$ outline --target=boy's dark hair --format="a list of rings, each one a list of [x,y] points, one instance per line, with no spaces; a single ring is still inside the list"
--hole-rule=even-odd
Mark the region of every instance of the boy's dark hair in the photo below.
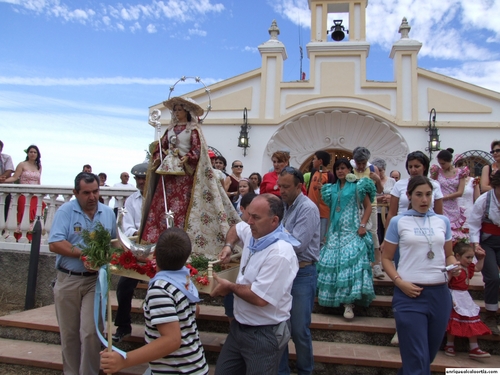
[[[453,253],[461,256],[467,252],[468,251],[473,250],[473,249],[470,243],[466,243],[460,241],[456,243],[453,248]]]
[[[191,242],[189,237],[185,231],[179,228],[171,227],[164,231],[160,236],[157,242],[155,252],[157,265],[160,270],[179,270],[186,265],[185,264],[191,253]]]
[[[330,164],[331,158],[330,154],[328,152],[321,150],[315,152],[315,155],[318,160],[322,160],[322,165],[326,167],[327,166]]]
[[[240,206],[246,209],[248,206],[257,195],[255,193],[251,192],[250,192],[241,197]]]

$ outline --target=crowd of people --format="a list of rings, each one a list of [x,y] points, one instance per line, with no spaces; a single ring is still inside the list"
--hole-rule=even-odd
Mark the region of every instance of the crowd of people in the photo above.
[[[479,348],[477,337],[488,334],[500,335],[497,323],[500,254],[500,170],[500,140],[490,144],[495,163],[484,167],[480,179],[472,178],[460,155],[454,158],[452,148],[437,153],[437,165],[430,165],[429,157],[420,151],[408,153],[405,165],[409,178],[402,178],[399,171],[386,172],[386,161],[372,156],[366,147],[355,147],[352,159],[339,158],[334,161],[324,149],[315,152],[307,175],[291,166],[289,152],[277,151],[271,157],[273,169],[262,176],[257,172],[245,174],[242,160],[231,161],[231,173],[226,172],[227,160],[208,148],[197,119],[204,112],[197,104],[187,98],[171,98],[163,104],[172,111],[172,121],[161,138],[150,146],[151,159],[130,169],[137,185],[128,184],[129,172],[123,172],[115,188],[138,188],[126,201],[122,228],[127,236],[136,236],[138,243],[156,243],[157,276],[151,280],[144,305],[147,345],[129,353],[126,359],[116,352],[103,352],[99,359],[100,346],[92,319],[93,299],[97,274],[82,261],[81,229],[92,229],[99,222],[116,237],[116,213],[100,201],[99,186],[106,186],[107,174],[94,175],[89,164],[75,177],[75,200],[66,203],[56,212],[49,239],[49,250],[56,254],[57,279],[54,294],[61,337],[64,372],[68,374],[98,374],[100,366],[107,374],[147,361],[153,374],[171,371],[206,374],[208,369],[196,324],[198,294],[194,286],[186,284],[184,265],[192,252],[218,257],[227,263],[237,244],[242,244],[241,266],[235,283],[215,276],[217,283],[211,295],[223,297],[231,328],[217,362],[216,374],[248,373],[290,374],[287,342],[291,339],[296,347],[296,366],[298,374],[312,374],[314,362],[310,324],[315,298],[322,307],[343,307],[343,317],[349,321],[355,318],[355,306],[368,307],[375,297],[374,278],[390,278],[394,284],[393,308],[397,331],[406,333],[398,338],[402,361],[401,374],[427,374],[446,335],[445,355],[455,356],[454,337],[469,337],[471,358],[488,358],[489,354]],[[28,157],[15,168],[9,155],[1,154],[0,183],[16,182],[39,184],[42,171],[40,150],[32,144],[26,151]],[[120,342],[131,333],[130,307],[137,280],[121,277],[117,289],[118,305],[113,342]],[[474,272],[481,272],[485,283],[485,320],[481,320],[478,307],[466,291]],[[19,197],[17,219],[20,224],[26,202]],[[36,198],[31,198],[30,207],[37,206]]]

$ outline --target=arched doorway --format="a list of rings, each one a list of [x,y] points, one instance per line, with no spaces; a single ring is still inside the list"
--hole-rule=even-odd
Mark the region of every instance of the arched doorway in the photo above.
[[[336,160],[342,158],[347,158],[349,161],[352,157],[352,152],[346,151],[347,150],[335,149],[329,149],[327,150],[323,150],[330,154],[331,160],[330,164],[325,168],[333,172],[333,166]],[[313,152],[299,168],[300,169],[302,173],[308,172],[310,169],[311,164],[313,159],[314,154]]]
[[[266,162],[262,167],[263,171],[268,169],[267,161],[271,156],[276,151],[289,151],[291,156],[290,165],[299,166],[302,170],[308,166],[315,151],[320,150],[328,150],[337,155],[344,155],[352,157],[352,150],[358,146],[363,146],[369,149],[373,157],[379,157],[392,164],[397,165],[404,162],[409,151],[408,145],[395,126],[390,124],[380,117],[358,111],[340,110],[333,110],[329,111],[318,111],[307,114],[302,114],[291,119],[285,123],[274,133],[266,147],[267,158],[263,158]]]

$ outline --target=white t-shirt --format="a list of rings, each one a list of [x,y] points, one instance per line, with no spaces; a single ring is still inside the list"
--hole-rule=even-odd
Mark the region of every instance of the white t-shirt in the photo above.
[[[385,235],[385,241],[394,244],[399,244],[400,258],[398,266],[398,273],[403,280],[418,284],[434,284],[446,282],[445,275],[441,270],[446,266],[446,259],[444,247],[445,242],[452,239],[449,219],[442,215],[431,214],[428,216],[398,215],[391,220]],[[430,249],[429,244],[430,240],[434,259],[429,259],[427,255]]]
[[[113,185],[113,188],[126,189],[137,189],[136,186],[133,185],[129,183],[125,184],[124,184],[120,182]],[[114,208],[118,208],[118,202],[115,198],[114,207]]]
[[[139,230],[141,219],[142,208],[143,198],[141,192],[138,190],[126,199],[125,206],[126,211],[127,211],[123,217],[123,230],[125,235],[129,237],[134,235],[135,232]]]
[[[408,210],[409,202],[408,198],[406,194],[409,181],[409,179],[402,179],[397,181],[392,190],[390,194],[395,197],[399,199],[398,210],[397,214],[400,215]],[[434,201],[437,200],[442,199],[443,197],[439,182],[431,179],[430,180],[433,186],[433,194],[431,207],[434,208]]]
[[[247,302],[240,298],[235,293],[234,300],[234,316],[239,323],[254,326],[275,325],[289,319],[292,302],[291,288],[299,268],[297,257],[291,244],[283,240],[279,240],[261,251],[252,253],[248,248],[252,236],[250,227],[246,222],[241,222],[236,225],[237,235],[244,244],[241,260],[240,270],[235,284],[250,285],[253,292],[268,303],[265,307],[260,307]]]

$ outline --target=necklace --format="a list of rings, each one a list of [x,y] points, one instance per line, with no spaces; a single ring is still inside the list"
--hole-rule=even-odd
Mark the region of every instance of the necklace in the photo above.
[[[246,268],[248,265],[250,261],[250,260],[255,253],[256,252],[250,251],[249,255],[247,259],[246,263],[241,270],[242,275],[246,274],[245,273]]]
[[[430,236],[427,236],[427,234],[420,226],[415,218],[415,216],[413,216],[413,218],[414,220],[421,232],[425,237],[428,243],[429,249],[429,250],[427,253],[427,258],[431,260],[434,259],[435,255],[432,249],[432,245],[431,232],[431,220],[429,216],[429,234]],[[425,223],[425,217],[427,216],[424,216],[424,225]]]
[[[341,195],[343,187],[339,185],[339,190],[337,195],[336,212],[340,212],[341,211],[340,202]]]

